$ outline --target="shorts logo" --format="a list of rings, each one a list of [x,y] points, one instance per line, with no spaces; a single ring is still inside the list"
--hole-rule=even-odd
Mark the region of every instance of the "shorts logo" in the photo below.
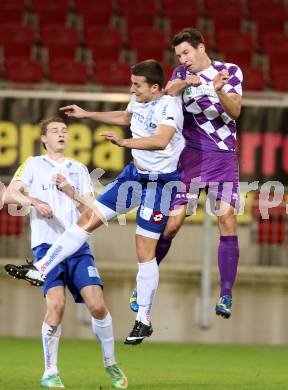
[[[162,224],[164,216],[164,215],[161,211],[157,211],[157,210],[153,212],[153,216],[151,218],[151,222],[155,223],[156,224]]]
[[[142,205],[140,209],[140,217],[145,220],[148,221],[150,220],[153,213],[153,209],[146,207]]]
[[[238,200],[238,194],[237,193],[233,193],[232,195],[232,199],[237,200]]]
[[[198,199],[198,195],[197,194],[183,193],[177,193],[176,196],[177,199],[183,198],[188,199]]]
[[[100,278],[100,276],[96,267],[90,266],[87,267],[89,277],[96,277]]]

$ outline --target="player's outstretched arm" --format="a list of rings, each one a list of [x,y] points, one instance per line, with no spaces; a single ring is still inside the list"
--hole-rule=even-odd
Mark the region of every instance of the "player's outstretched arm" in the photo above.
[[[96,121],[103,122],[109,124],[121,125],[125,126],[130,124],[131,118],[131,114],[127,111],[123,110],[123,111],[96,112],[87,111],[78,106],[74,104],[62,107],[59,110],[65,113],[68,117],[83,118],[91,119]]]
[[[156,129],[155,135],[147,137],[140,138],[134,139],[136,138],[123,139],[119,138],[117,134],[113,132],[104,132],[101,134],[104,138],[121,147],[125,147],[130,149],[151,150],[164,150],[167,146],[176,131],[175,127],[167,125],[159,124]]]

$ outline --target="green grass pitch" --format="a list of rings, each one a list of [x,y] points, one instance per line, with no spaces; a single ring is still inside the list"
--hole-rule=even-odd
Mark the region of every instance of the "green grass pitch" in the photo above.
[[[204,390],[282,390],[288,389],[288,347],[191,344],[145,342],[138,346],[126,346],[121,343],[116,343],[116,353],[119,364],[128,377],[130,389],[159,390],[179,389]],[[61,378],[67,389],[82,390],[89,390],[112,389],[110,379],[105,372],[102,365],[102,358],[99,343],[92,340],[72,340],[62,339],[60,343],[59,360],[59,367],[61,371]],[[0,389],[38,389],[43,367],[41,339],[0,338]]]

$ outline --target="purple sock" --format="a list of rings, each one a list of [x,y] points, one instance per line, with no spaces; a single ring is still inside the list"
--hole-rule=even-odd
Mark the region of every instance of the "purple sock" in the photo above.
[[[168,252],[170,248],[172,242],[172,238],[165,236],[163,235],[165,234],[161,234],[156,247],[156,260],[159,266],[160,263],[164,258]]]
[[[232,296],[232,289],[236,276],[239,257],[238,236],[221,236],[219,245],[218,250],[218,266],[220,274],[221,284],[221,289],[220,296],[227,295]]]

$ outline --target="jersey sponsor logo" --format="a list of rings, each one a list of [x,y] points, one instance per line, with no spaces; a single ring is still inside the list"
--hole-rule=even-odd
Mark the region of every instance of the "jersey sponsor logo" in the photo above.
[[[217,95],[214,88],[215,87],[202,85],[198,87],[191,87],[191,86],[185,89],[185,96],[187,96],[189,98],[194,98],[202,96],[208,96],[212,97],[217,98]]]
[[[60,186],[55,183],[50,183],[46,185],[45,184],[41,184],[43,185],[41,186],[43,191],[45,191],[54,190],[55,188],[60,191],[63,192],[63,190]],[[70,185],[74,190],[75,191],[80,192],[80,188],[72,185],[70,183]]]
[[[100,276],[96,267],[94,266],[88,266],[87,269],[89,277],[96,277],[100,278]]]
[[[140,213],[139,213],[141,218],[147,221],[149,221],[150,220],[153,213],[153,209],[146,207],[142,205],[140,208]]]
[[[151,218],[151,222],[152,222],[156,224],[162,224],[162,223],[164,219],[164,215],[161,211],[157,210],[156,210],[153,212],[153,216]]]
[[[78,178],[79,174],[78,172],[69,172],[69,177],[71,177],[71,180],[76,179]]]

